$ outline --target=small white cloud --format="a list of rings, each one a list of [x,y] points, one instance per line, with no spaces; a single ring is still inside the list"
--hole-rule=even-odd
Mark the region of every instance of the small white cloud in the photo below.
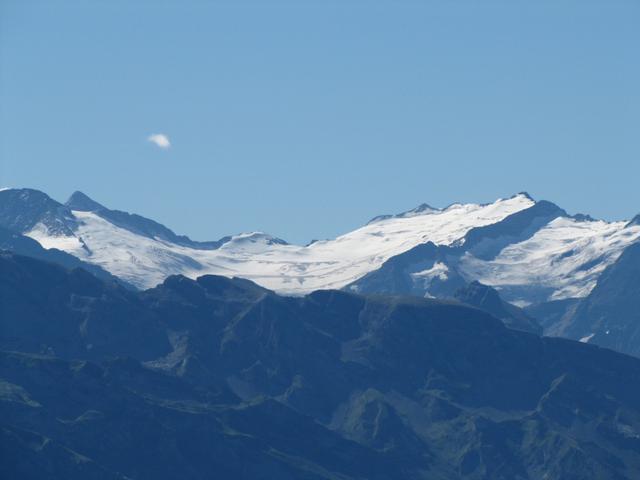
[[[167,135],[161,133],[157,133],[149,136],[147,140],[162,149],[170,149],[171,145],[170,141]]]

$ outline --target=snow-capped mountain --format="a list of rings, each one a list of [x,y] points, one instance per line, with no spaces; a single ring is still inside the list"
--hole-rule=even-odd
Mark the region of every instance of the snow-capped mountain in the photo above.
[[[42,203],[43,193],[31,190],[8,190],[0,193],[0,218],[11,218],[23,210],[29,212],[28,218],[20,224],[20,232],[38,241],[46,248],[56,248],[72,254],[83,260],[96,264],[140,288],[153,287],[169,275],[178,273],[193,277],[208,273],[248,278],[266,287],[282,293],[302,294],[319,289],[340,288],[355,281],[380,266],[390,258],[428,241],[448,246],[459,240],[471,229],[496,223],[514,213],[533,206],[534,202],[524,194],[485,205],[455,204],[441,210],[433,209],[376,220],[356,230],[332,240],[317,241],[307,246],[292,245],[262,232],[243,233],[214,242],[194,242],[186,237],[180,237],[164,227],[148,219],[108,209],[78,192],[64,206],[48,198],[50,204],[41,216],[42,209],[33,209],[30,203]],[[58,212],[55,222],[50,219],[49,211]],[[25,203],[22,209],[16,206],[17,200]]]
[[[549,302],[586,297],[594,287],[600,274],[619,257],[622,252],[640,238],[640,222],[607,222],[582,215],[571,216],[551,202],[533,200],[525,192],[487,204],[456,204],[440,209],[425,204],[402,214],[379,216],[360,228],[331,240],[318,241],[306,246],[292,245],[262,232],[245,233],[209,242],[196,242],[144,217],[109,209],[78,191],[63,205],[35,189],[0,190],[0,225],[35,239],[45,248],[56,248],[102,268],[139,288],[153,287],[173,273],[191,277],[212,274],[246,278],[275,291],[287,294],[304,294],[315,290],[344,288],[360,292],[407,293],[424,296],[453,297],[456,290],[473,281],[495,288],[505,300],[523,307]]]
[[[496,288],[505,300],[523,307],[537,304],[585,297],[590,293],[601,273],[619,257],[622,252],[640,238],[640,226],[635,222],[607,222],[582,215],[571,216],[551,202],[539,201],[490,225],[473,228],[457,241],[449,244],[421,245],[391,258],[380,268],[367,274],[348,288],[361,292],[405,293],[432,296],[449,296],[459,287],[474,280]]]

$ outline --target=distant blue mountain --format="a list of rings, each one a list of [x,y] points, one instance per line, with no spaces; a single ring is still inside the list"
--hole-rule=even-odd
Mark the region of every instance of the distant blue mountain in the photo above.
[[[599,343],[637,355],[640,342],[632,332],[636,323],[632,307],[614,305],[612,291],[626,292],[631,305],[636,281],[632,268],[623,281],[602,272],[621,272],[621,262],[629,262],[640,237],[640,224],[637,217],[628,222],[603,222],[584,214],[572,215],[547,200],[536,201],[524,192],[489,204],[453,204],[443,209],[424,204],[399,214],[378,216],[364,226],[337,238],[313,242],[305,246],[291,245],[264,232],[248,232],[204,242],[195,241],[143,216],[108,208],[81,192],[75,192],[64,205],[34,189],[0,190],[0,226],[4,231],[0,248],[52,261],[69,268],[81,267],[108,281],[116,276],[123,282],[141,289],[157,285],[175,273],[193,277],[210,273],[247,278],[283,294],[302,295],[318,289],[337,289],[363,294],[404,295],[462,301],[490,312],[511,327],[532,332],[569,337]],[[615,313],[622,337],[614,342],[611,331],[604,340],[595,325],[608,315],[610,325],[614,318],[603,310]],[[616,281],[626,288],[603,286]]]
[[[622,479],[640,477],[640,360],[593,346],[511,330],[486,312],[455,302],[408,297],[364,296],[338,291],[319,291],[303,297],[283,297],[245,280],[206,275],[196,280],[174,275],[154,289],[136,293],[101,281],[81,269],[70,271],[54,264],[14,254],[0,254],[0,478],[17,478],[200,480],[204,478],[343,480],[369,479],[430,480],[544,478],[549,480]],[[475,297],[493,293],[475,284],[465,298]],[[492,300],[490,308],[505,306]]]

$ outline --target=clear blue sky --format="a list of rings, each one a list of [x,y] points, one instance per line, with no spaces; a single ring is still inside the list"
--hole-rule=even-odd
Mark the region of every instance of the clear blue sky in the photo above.
[[[263,230],[296,243],[333,236],[360,225],[375,215],[405,210],[426,202],[439,207],[455,201],[488,201],[523,190],[557,203],[572,213],[582,211],[608,219],[629,218],[640,211],[640,1],[564,1],[288,1],[55,1],[3,0],[0,6],[0,186],[28,186],[42,189],[61,201],[78,188],[106,205],[143,214],[195,239],[213,239],[240,231]],[[152,133],[167,134],[172,146],[165,150],[147,140]]]

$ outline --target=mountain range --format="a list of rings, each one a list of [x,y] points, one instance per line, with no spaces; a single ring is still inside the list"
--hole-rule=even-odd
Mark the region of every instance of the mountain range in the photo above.
[[[338,480],[375,479],[634,479],[640,475],[640,358],[640,280],[640,221],[608,222],[568,213],[549,201],[535,201],[524,192],[489,204],[454,204],[440,210],[425,204],[404,213],[378,216],[362,227],[337,238],[299,246],[258,231],[201,243],[139,215],[110,209],[78,191],[64,204],[35,189],[0,190],[0,477],[22,479],[202,479],[206,478]]]
[[[136,292],[112,280],[104,282],[80,267],[68,269],[45,260],[4,252],[0,254],[0,477],[15,479],[194,479],[214,478],[306,480],[527,479],[569,480],[637,478],[640,473],[640,359],[578,342],[508,329],[496,316],[455,301],[324,290],[301,296],[281,296],[248,280],[207,275],[194,280],[178,274],[151,289]],[[488,287],[474,283],[459,295],[500,312],[508,309]]]
[[[591,342],[640,356],[640,330],[635,315],[639,301],[628,281],[637,269],[636,250],[640,235],[640,220],[609,222],[581,214],[571,215],[550,201],[535,201],[525,192],[487,204],[455,204],[439,209],[426,204],[399,214],[378,216],[362,227],[333,239],[317,241],[305,246],[294,245],[262,232],[249,232],[204,242],[193,241],[146,217],[107,208],[81,192],[76,192],[63,204],[34,189],[7,189],[0,191],[0,247],[31,256],[25,245],[40,256],[69,267],[83,266],[106,281],[116,277],[123,285],[139,289],[153,288],[175,273],[194,278],[207,274],[244,278],[284,295],[303,295],[319,289],[338,289],[365,294],[397,294],[432,298],[457,299],[491,312],[513,328]],[[609,308],[611,290],[619,292],[615,302],[617,309]],[[501,315],[489,309],[500,303]]]

